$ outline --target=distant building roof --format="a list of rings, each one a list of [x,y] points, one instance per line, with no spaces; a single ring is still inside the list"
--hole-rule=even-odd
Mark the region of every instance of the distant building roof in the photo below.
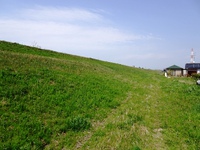
[[[176,65],[173,65],[165,69],[170,70],[182,70],[184,69]]]
[[[185,69],[200,69],[200,63],[186,63],[185,65]]]

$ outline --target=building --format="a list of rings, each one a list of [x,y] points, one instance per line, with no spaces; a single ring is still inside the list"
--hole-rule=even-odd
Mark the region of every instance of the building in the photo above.
[[[184,69],[176,65],[173,65],[167,68],[166,69],[168,75],[175,76],[182,76],[183,75],[183,71]]]
[[[185,66],[185,70],[187,70],[187,73],[189,76],[193,74],[194,73],[198,74],[199,72],[200,74],[200,63],[186,63]]]

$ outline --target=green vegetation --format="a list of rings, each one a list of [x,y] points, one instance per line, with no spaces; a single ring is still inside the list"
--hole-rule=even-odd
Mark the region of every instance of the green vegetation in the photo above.
[[[200,74],[199,74],[194,73],[191,75],[195,80],[200,79]]]
[[[112,63],[86,58],[53,52],[48,50],[43,50],[14,43],[0,41],[0,149],[106,149],[114,149],[118,150],[125,149],[129,150],[158,149],[200,149],[200,86],[197,86],[193,78],[166,78],[157,71],[134,68]]]

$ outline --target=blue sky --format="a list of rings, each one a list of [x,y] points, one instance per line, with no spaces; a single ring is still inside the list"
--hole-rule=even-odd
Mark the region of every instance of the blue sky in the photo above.
[[[184,68],[185,63],[190,62],[190,52],[193,47],[195,55],[195,62],[200,62],[200,0],[33,0],[0,0],[0,40],[10,41],[32,46],[37,45],[45,49],[49,49],[61,52],[113,62],[131,66],[141,67],[149,69],[163,69],[174,64]]]

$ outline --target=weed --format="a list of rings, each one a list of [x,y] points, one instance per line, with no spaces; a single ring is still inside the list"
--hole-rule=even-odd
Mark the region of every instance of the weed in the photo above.
[[[135,148],[134,146],[132,150],[142,150],[137,146]]]
[[[88,119],[78,116],[79,117],[72,117],[68,119],[67,118],[66,125],[66,129],[68,130],[77,131],[81,131],[89,129],[91,126],[91,124]]]

